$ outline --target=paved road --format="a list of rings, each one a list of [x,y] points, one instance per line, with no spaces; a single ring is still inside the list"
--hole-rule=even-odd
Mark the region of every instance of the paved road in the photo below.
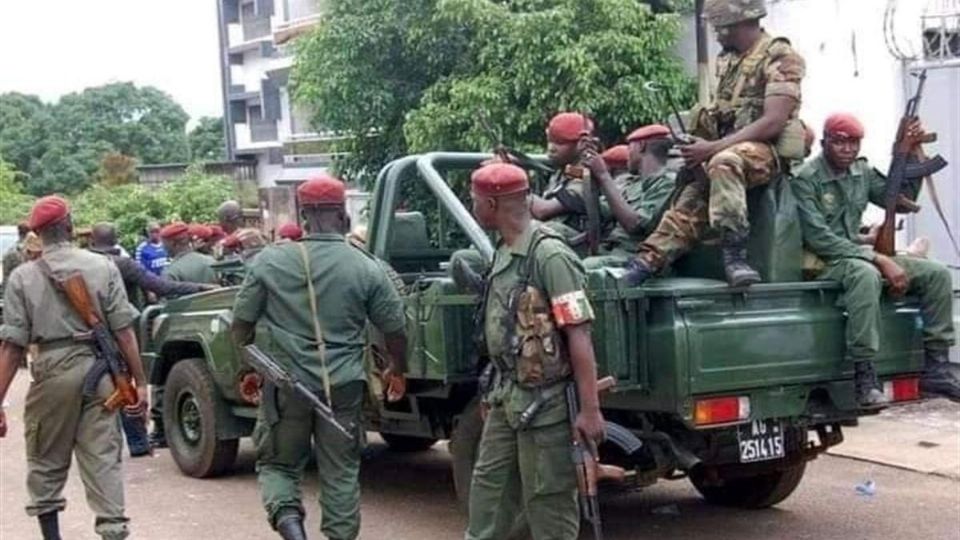
[[[776,509],[761,511],[733,511],[707,506],[685,480],[666,483],[645,491],[604,501],[604,518],[609,540],[654,538],[763,540],[778,539],[960,539],[960,481],[827,455],[811,464],[805,479],[795,494]],[[194,480],[181,476],[166,450],[155,456],[126,462],[128,508],[134,527],[134,538],[143,540],[232,539],[273,539],[259,504],[251,450],[244,446],[235,473],[229,477],[213,480]],[[395,455],[378,442],[371,443],[363,474],[363,539],[460,539],[465,520],[453,500],[448,456],[442,443],[429,451],[413,455]],[[22,372],[12,391],[12,432],[0,444],[0,540],[37,539],[36,524],[21,511],[25,500],[21,405],[27,379]],[[84,502],[82,487],[74,472],[67,487],[69,505],[61,520],[65,539],[93,540],[92,517]],[[315,481],[309,480],[304,487],[310,502],[308,525],[315,539],[319,528]],[[870,498],[857,495],[854,486],[869,478],[876,482],[877,494]]]

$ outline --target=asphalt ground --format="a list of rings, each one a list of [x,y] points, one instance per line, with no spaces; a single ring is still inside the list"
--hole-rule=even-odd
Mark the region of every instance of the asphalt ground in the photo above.
[[[609,497],[603,501],[604,526],[609,540],[657,538],[741,540],[800,539],[960,539],[960,480],[842,457],[824,456],[809,465],[805,479],[793,496],[773,509],[758,511],[731,510],[706,504],[686,480],[664,482],[643,491]],[[166,449],[153,456],[125,461],[128,515],[132,518],[132,538],[145,540],[216,539],[276,539],[266,523],[258,494],[251,447],[244,444],[233,474],[213,480],[197,480],[182,476]],[[412,540],[461,538],[466,519],[455,502],[447,452],[442,442],[429,451],[404,455],[391,452],[373,435],[362,471],[362,539]],[[0,540],[39,539],[35,521],[22,511],[26,501],[22,406],[27,380],[22,371],[11,392],[8,416],[12,425],[7,437],[0,441]],[[74,469],[67,486],[68,509],[60,516],[64,538],[72,540],[97,539],[92,530],[93,518],[83,499],[83,488]],[[314,471],[309,472],[304,488],[308,511],[308,534],[320,539]],[[856,487],[872,479],[876,494],[869,496],[858,494]],[[591,538],[585,529],[580,538]]]

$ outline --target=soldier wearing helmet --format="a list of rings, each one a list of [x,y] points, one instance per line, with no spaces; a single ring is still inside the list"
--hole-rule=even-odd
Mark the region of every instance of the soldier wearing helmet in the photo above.
[[[639,255],[631,262],[627,277],[628,284],[638,284],[659,272],[696,245],[708,229],[719,234],[726,276],[732,286],[746,286],[760,281],[760,275],[748,264],[746,245],[750,230],[746,199],[747,190],[767,184],[778,174],[789,171],[792,160],[802,160],[804,156],[804,129],[797,116],[801,101],[800,84],[805,72],[804,60],[792,49],[788,39],[768,35],[758,21],[767,14],[763,0],[705,0],[704,16],[713,27],[723,50],[717,61],[717,85],[712,103],[691,111],[692,141],[680,147],[687,167],[704,166],[707,178],[688,183],[664,215],[656,229],[641,246]]]

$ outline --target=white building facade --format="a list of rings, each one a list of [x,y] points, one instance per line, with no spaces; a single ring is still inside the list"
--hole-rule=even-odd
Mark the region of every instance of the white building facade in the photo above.
[[[310,115],[293,104],[288,91],[288,81],[293,59],[289,44],[292,39],[313,27],[319,19],[322,6],[321,0],[218,0],[220,31],[220,45],[225,127],[229,158],[256,162],[258,185],[263,188],[299,182],[327,168],[333,156],[324,149],[335,138],[310,128]]]

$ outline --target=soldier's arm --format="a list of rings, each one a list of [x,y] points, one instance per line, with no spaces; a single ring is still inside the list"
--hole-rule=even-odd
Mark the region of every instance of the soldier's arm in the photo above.
[[[196,293],[213,288],[209,285],[196,283],[175,281],[153,274],[131,259],[124,258],[117,261],[118,267],[124,266],[120,269],[125,278],[147,291],[165,297],[174,297]]]
[[[870,261],[874,260],[871,251],[846,238],[841,237],[833,232],[828,225],[824,216],[813,185],[811,181],[802,177],[794,179],[791,183],[792,188],[797,200],[804,245],[814,253],[825,259],[860,258]]]
[[[598,442],[604,438],[604,424],[599,404],[596,362],[591,336],[591,322],[594,317],[592,308],[586,296],[584,271],[581,261],[566,246],[546,245],[547,254],[538,256],[538,270],[540,278],[549,297],[554,320],[566,337],[572,370],[580,401],[580,414],[576,422],[576,430],[585,438]],[[545,240],[543,244],[554,243]]]
[[[634,234],[645,236],[658,224],[652,221],[661,211],[667,205],[676,185],[674,174],[669,174],[660,178],[650,186],[644,193],[637,211],[640,218],[637,229],[629,231]]]
[[[545,221],[567,213],[567,211],[561,203],[556,199],[545,199],[539,196],[533,195],[531,203],[531,213],[534,218],[541,221]]]
[[[642,217],[636,208],[631,207],[614,181],[610,176],[608,171],[606,174],[594,175],[607,203],[609,210],[621,227],[628,232],[632,232],[641,226]]]
[[[390,371],[395,374],[406,373],[406,355],[407,343],[405,331],[406,323],[404,304],[394,285],[384,271],[378,265],[370,269],[370,285],[368,293],[366,309],[368,318],[385,336],[385,342],[391,364]]]
[[[231,328],[231,336],[235,344],[241,347],[253,342],[255,324],[261,315],[266,304],[267,292],[259,276],[256,260],[246,274],[236,297],[233,312],[233,322]]]
[[[766,81],[763,113],[760,118],[717,142],[716,152],[739,143],[753,141],[772,142],[780,136],[792,114],[800,105],[801,94],[800,86],[805,73],[805,61],[785,42],[775,42],[770,49],[771,60],[765,71]]]
[[[6,433],[6,423],[2,408],[2,403],[22,361],[30,338],[30,323],[26,309],[26,305],[22,290],[22,281],[18,273],[14,273],[5,277],[7,282],[4,292],[4,320],[0,328],[0,438]]]
[[[127,365],[131,375],[134,379],[139,390],[145,390],[147,385],[142,362],[140,357],[138,344],[133,324],[139,313],[128,300],[121,273],[118,267],[109,259],[104,261],[108,270],[106,294],[102,302],[102,306],[107,324],[115,338],[121,354]]]

